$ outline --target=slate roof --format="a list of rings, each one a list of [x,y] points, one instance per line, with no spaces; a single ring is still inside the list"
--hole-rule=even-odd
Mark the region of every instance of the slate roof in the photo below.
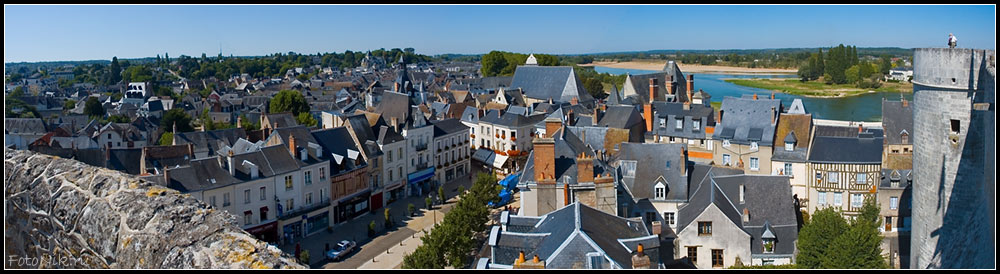
[[[773,142],[776,124],[772,123],[773,115],[778,114],[772,112],[772,108],[776,111],[780,112],[781,108],[780,100],[762,99],[755,100],[751,99],[730,97],[728,96],[723,99],[721,123],[717,125],[712,139],[728,139],[731,143],[747,145],[756,140],[760,146],[772,146]]]
[[[647,144],[633,143],[622,143],[616,159],[618,169],[624,168],[620,161],[636,161],[635,177],[622,177],[621,181],[634,200],[648,199],[653,200],[656,183],[663,182],[666,188],[666,200],[681,201],[686,201],[688,197],[688,175],[681,173],[682,165],[687,165],[687,160],[682,157],[682,151],[686,145],[680,144],[651,143]]]
[[[863,133],[859,135],[857,128],[851,127],[816,126],[815,134],[810,150],[808,159],[810,162],[823,163],[877,164],[881,163],[881,159],[883,147],[883,138],[881,134],[881,130],[873,129],[868,129]]]
[[[281,113],[268,113],[262,114],[269,122],[271,128],[280,127],[285,127],[298,125],[298,124],[291,112],[285,112]]]
[[[720,200],[722,193],[714,181],[714,177],[741,175],[743,170],[700,164],[694,164],[691,173],[690,187],[694,190],[690,190],[689,203],[679,208],[677,216],[677,223],[678,233],[685,229],[693,220],[711,204],[715,203],[726,214],[726,208],[732,208],[733,213],[737,210],[726,200]],[[740,220],[738,218],[733,221],[738,224]]]
[[[239,138],[247,139],[247,132],[242,128],[234,128],[230,129],[226,129],[207,131],[179,132],[174,136],[175,140],[178,145],[183,144],[194,143],[196,152],[204,151],[208,151],[209,155],[212,155],[224,147],[233,145]]]
[[[576,202],[570,205],[549,213],[541,217],[536,227],[524,232],[516,233],[501,231],[496,235],[496,244],[492,246],[493,264],[513,265],[520,251],[524,251],[526,259],[538,255],[540,259],[546,261],[546,268],[571,268],[575,265],[586,265],[586,252],[601,252],[623,268],[631,268],[631,256],[637,245],[643,243],[646,254],[655,261],[658,257],[659,240],[654,236],[649,235],[644,224],[638,220],[627,219],[605,213]],[[510,222],[519,222],[523,217],[511,216]]]
[[[388,122],[392,118],[397,118],[398,122],[402,124],[409,117],[410,111],[409,96],[406,94],[388,91],[383,93],[381,101],[376,107],[376,112],[382,113],[382,114]]]
[[[640,113],[631,106],[608,106],[603,118],[598,121],[597,126],[610,127],[614,128],[629,129],[638,124],[642,124],[643,120]]]
[[[913,110],[912,103],[908,103],[904,108],[902,101],[892,101],[882,100],[882,126],[884,130],[885,137],[888,145],[894,145],[903,144],[901,134],[904,132],[909,135],[908,144],[913,144]]]
[[[211,157],[192,161],[188,165],[176,168],[169,168],[167,172],[170,180],[168,183],[164,181],[165,177],[161,175],[148,176],[142,178],[164,184],[169,188],[185,193],[195,192],[223,187],[239,183],[242,181],[229,174],[227,170],[221,168],[218,161],[215,157]]]
[[[583,152],[588,156],[593,157],[597,154],[564,126],[553,135],[554,142],[555,174],[556,182],[560,183],[568,181],[571,185],[576,183],[577,171],[576,156]],[[593,161],[594,165],[593,171],[595,176],[611,171],[611,167],[596,157]],[[534,174],[534,151],[532,151],[527,158],[528,159],[524,166],[523,174]],[[518,186],[534,183],[533,176],[520,176]]]
[[[665,101],[666,96],[670,85],[666,80],[668,74],[674,78],[672,82],[676,83],[675,102],[688,102],[686,91],[686,86],[687,80],[679,69],[675,64],[672,68],[664,71],[645,74],[627,75],[629,79],[633,89],[637,93],[634,95],[628,95],[628,97],[635,97],[642,102],[649,102],[649,79],[654,79],[656,87],[654,101]]]
[[[462,132],[469,132],[469,127],[462,123],[459,119],[452,118],[450,119],[432,121],[434,128],[434,136],[435,138],[451,134]]]
[[[300,153],[304,148],[307,152],[306,161],[301,161],[301,158],[295,158],[298,160],[304,165],[309,165],[317,163],[327,158],[325,157],[317,157],[314,152],[310,149],[308,144],[311,143],[317,144],[317,140],[313,136],[307,127],[299,125],[300,126],[278,128],[273,130],[272,135],[277,134],[277,136],[281,138],[283,145],[287,148],[291,136],[295,137],[296,148]]]
[[[107,168],[122,171],[129,174],[137,175],[142,173],[140,166],[142,150],[141,148],[130,148],[126,149],[110,149],[106,152],[109,154]]]
[[[545,114],[538,114],[529,116],[525,116],[510,112],[506,112],[501,115],[499,110],[489,110],[482,118],[481,116],[479,121],[492,124],[505,126],[511,128],[517,128],[536,124],[545,118]]]
[[[714,178],[715,182],[731,201],[739,214],[739,224],[752,236],[751,249],[751,254],[763,254],[762,237],[767,227],[776,238],[774,254],[791,254],[795,252],[794,242],[797,238],[798,230],[795,205],[793,200],[788,177],[782,176],[740,175],[736,176]],[[744,203],[739,202],[739,186],[744,185]],[[749,213],[749,222],[742,222],[742,214],[746,208]]]
[[[335,176],[341,172],[353,170],[365,164],[363,160],[357,165],[350,159],[348,150],[352,150],[360,153],[359,149],[351,137],[347,127],[338,127],[334,128],[312,131],[314,137],[322,148],[324,154],[331,155],[330,166],[331,175]]]
[[[5,118],[4,129],[5,134],[34,134],[43,135],[47,133],[46,127],[44,121],[40,118]]]
[[[567,102],[571,101],[573,97],[578,97],[578,102],[585,102],[594,100],[583,88],[582,82],[576,76],[572,67],[564,66],[517,66],[516,70],[510,85],[511,88],[522,88],[525,97],[542,100],[546,100],[550,98],[557,101]]]
[[[699,104],[691,104],[688,110],[683,110],[683,103],[669,102],[653,102],[653,109],[654,115],[653,128],[655,133],[661,136],[676,137],[692,139],[706,139],[705,127],[712,127],[716,126],[715,117],[715,112],[712,107]],[[677,118],[683,118],[682,127],[679,131],[675,123]],[[700,120],[700,125],[699,130],[694,130],[694,120]],[[666,118],[666,126],[661,128],[659,119]]]
[[[188,145],[172,145],[168,146],[147,146],[143,148],[145,152],[145,159],[147,170],[142,172],[149,172],[154,168],[160,170],[162,173],[163,167],[171,167],[181,165],[188,165],[193,158],[189,151]]]

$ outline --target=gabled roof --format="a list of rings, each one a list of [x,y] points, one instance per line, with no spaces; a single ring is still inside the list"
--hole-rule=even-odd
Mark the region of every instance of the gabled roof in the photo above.
[[[631,75],[627,75],[627,83],[631,83],[631,87],[635,94],[623,94],[627,97],[635,97],[643,103],[649,102],[649,80],[653,78],[656,86],[654,101],[664,101],[669,90],[670,82],[667,82],[667,76],[672,76],[672,82],[676,83],[675,102],[688,102],[686,91],[686,80],[682,72],[674,65],[670,67],[672,63],[668,63],[669,70],[666,66],[664,71],[643,74]]]
[[[583,88],[582,82],[576,76],[572,67],[564,66],[517,66],[510,87],[522,89],[525,97],[542,100],[546,100],[550,98],[557,101],[568,102],[577,96],[579,102],[583,102],[592,101],[593,99]]]
[[[44,121],[40,118],[5,118],[4,127],[4,132],[11,134],[37,134],[41,135],[47,133]]]
[[[892,101],[882,100],[882,125],[887,144],[892,145],[903,144],[902,139],[902,135],[904,132],[909,135],[907,144],[913,144],[913,109],[912,104],[908,103],[904,108],[902,101]]]
[[[456,133],[461,132],[469,133],[469,127],[464,124],[458,119],[451,118],[449,119],[432,121],[434,128],[434,136],[435,138]]]
[[[742,144],[748,144],[755,141],[760,145],[765,146],[772,146],[773,142],[776,124],[773,123],[774,115],[778,114],[771,111],[780,112],[781,108],[780,100],[762,99],[755,100],[751,99],[730,97],[726,96],[723,101],[721,112],[721,123],[718,124],[714,135],[714,139],[729,139],[731,143]],[[733,134],[730,138],[729,134]]]
[[[662,136],[677,137],[695,139],[705,139],[705,127],[716,127],[715,116],[715,112],[712,107],[699,104],[693,104],[689,105],[689,109],[685,110],[683,103],[673,102],[653,102],[654,119],[653,124],[654,133]],[[675,123],[678,118],[683,119],[682,124],[682,128],[678,130]],[[696,119],[700,122],[698,131],[694,129],[694,122]],[[659,119],[665,119],[666,126],[661,128]]]
[[[578,137],[564,126],[553,134],[555,163],[554,173],[557,183],[569,182],[571,184],[576,184],[577,176],[577,170],[576,157],[582,153],[593,158],[597,154]],[[611,171],[611,167],[601,160],[596,158],[593,161],[594,167],[593,171],[595,176],[598,174],[604,174]],[[523,174],[534,174],[534,151],[532,151],[527,158],[528,159],[524,166]],[[520,176],[518,185],[524,185],[534,181],[533,176]]]
[[[681,170],[687,163],[687,159],[681,154],[686,145],[682,144],[652,143],[621,143],[619,152],[616,158],[617,161],[636,161],[634,177],[622,177],[622,182],[634,200],[648,199],[653,200],[655,186],[659,183],[663,183],[666,189],[665,200],[686,201],[688,197],[688,174],[682,174]],[[622,164],[618,162],[618,168],[624,168]]]
[[[808,160],[811,162],[822,163],[878,164],[882,161],[883,137],[880,130],[876,129],[867,129],[862,133],[859,134],[857,128],[853,127],[816,126],[814,139],[810,149]]]
[[[506,112],[501,115],[499,110],[489,110],[483,117],[479,117],[481,122],[489,123],[503,126],[511,128],[515,128],[529,126],[536,124],[544,119],[546,115],[540,114],[525,116],[511,112]]]
[[[359,153],[361,152],[351,137],[349,131],[344,127],[333,128],[313,131],[312,134],[322,148],[324,153],[331,157],[330,163],[331,169],[331,175],[335,175],[345,171],[353,170],[365,164],[362,158],[359,165],[355,165],[354,161],[350,159],[350,154]]]
[[[601,118],[597,124],[597,126],[617,128],[626,129],[630,129],[634,126],[643,122],[642,118],[638,111],[632,106],[627,106],[621,105],[619,106],[608,106],[603,118]]]
[[[145,179],[164,183],[168,187],[179,191],[183,193],[195,192],[227,186],[241,182],[240,180],[229,174],[227,170],[220,168],[218,160],[214,157],[190,161],[188,165],[176,168],[169,168],[168,173],[170,181],[165,183],[163,175],[143,177]]]
[[[207,131],[179,132],[174,136],[174,139],[178,145],[183,144],[192,143],[195,147],[195,151],[208,151],[210,155],[220,150],[225,146],[230,146],[236,142],[239,138],[247,139],[247,132],[242,128],[233,128],[231,129],[226,129]]]
[[[534,223],[529,230],[517,232],[499,231],[491,236],[492,252],[495,264],[512,265],[522,250],[527,258],[537,255],[542,260],[546,261],[546,268],[572,268],[576,265],[586,265],[586,253],[598,252],[610,259],[615,264],[626,269],[631,268],[631,256],[638,244],[643,244],[646,254],[651,258],[658,258],[659,240],[653,235],[649,235],[644,224],[639,220],[627,219],[605,213],[576,202],[540,217],[509,216],[508,228],[514,227],[521,230]]]
[[[763,254],[762,240],[766,231],[770,231],[776,238],[774,254],[792,254],[796,251],[794,243],[797,238],[798,224],[796,214],[796,209],[789,183],[789,177],[783,176],[738,175],[738,176],[721,177],[715,178],[715,182],[730,200],[737,211],[738,223],[752,236],[751,249],[753,254]],[[739,192],[740,186],[744,186],[744,203],[739,202]],[[749,212],[749,222],[743,222],[743,212]]]
[[[387,121],[391,118],[396,118],[401,125],[409,118],[410,111],[409,96],[406,94],[389,91],[383,93],[381,101],[376,107],[376,112],[382,113],[383,116]]]

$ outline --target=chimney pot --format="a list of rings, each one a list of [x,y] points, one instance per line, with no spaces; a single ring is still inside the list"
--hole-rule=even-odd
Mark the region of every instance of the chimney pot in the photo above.
[[[754,92],[753,99],[753,100],[757,100],[758,98],[757,94],[755,93]]]

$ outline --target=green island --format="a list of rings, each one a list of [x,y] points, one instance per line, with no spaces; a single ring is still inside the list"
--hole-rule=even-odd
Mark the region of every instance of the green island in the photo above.
[[[771,90],[782,93],[798,95],[810,97],[840,97],[858,95],[867,93],[872,90],[878,92],[912,92],[913,87],[912,83],[904,82],[883,82],[880,87],[873,89],[865,89],[859,88],[852,84],[827,84],[821,81],[802,81],[799,79],[777,79],[755,78],[753,79],[724,79],[724,81],[738,85],[756,88]]]

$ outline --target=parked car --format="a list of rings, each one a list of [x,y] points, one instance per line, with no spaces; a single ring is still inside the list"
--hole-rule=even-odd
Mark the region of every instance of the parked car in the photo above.
[[[342,260],[348,254],[354,250],[356,246],[356,242],[347,240],[344,240],[340,242],[330,250],[326,252],[326,256],[328,260],[335,261]]]

